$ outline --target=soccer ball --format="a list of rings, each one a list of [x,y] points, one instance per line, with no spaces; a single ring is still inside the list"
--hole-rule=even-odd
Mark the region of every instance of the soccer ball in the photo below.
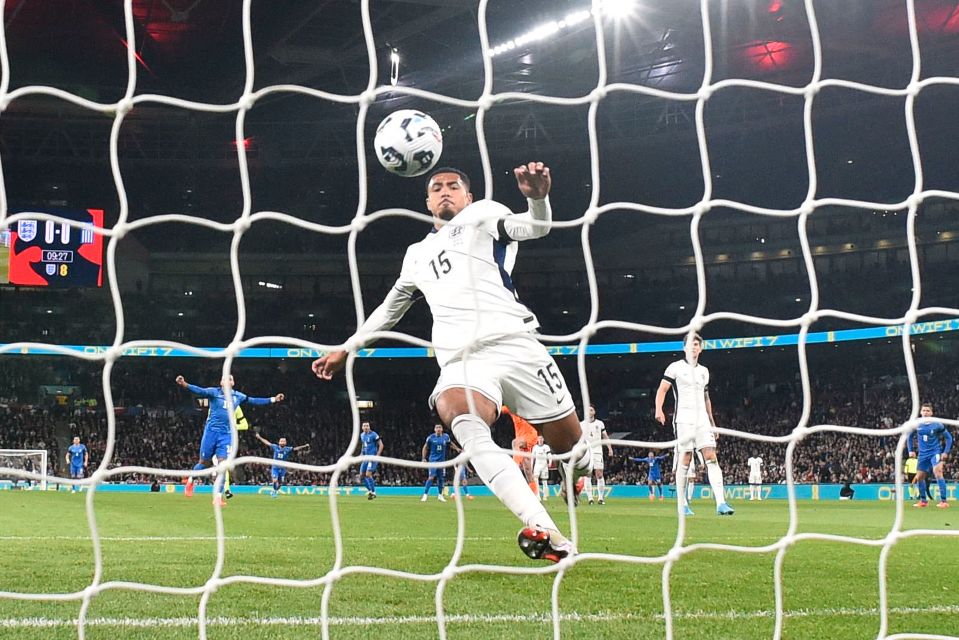
[[[430,116],[420,111],[407,109],[394,112],[386,117],[377,128],[374,140],[374,149],[381,165],[392,173],[404,177],[418,176],[428,171],[436,164],[442,152],[442,135],[440,127]]]

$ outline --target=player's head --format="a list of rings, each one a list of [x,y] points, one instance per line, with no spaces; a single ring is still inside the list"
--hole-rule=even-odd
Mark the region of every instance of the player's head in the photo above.
[[[429,175],[426,188],[427,193],[426,206],[436,220],[449,221],[474,200],[470,189],[470,179],[463,171],[450,167],[442,167],[432,171]]]
[[[931,417],[934,413],[932,404],[927,402],[921,404],[920,411],[920,415],[923,417]]]
[[[73,444],[75,445],[80,444],[80,437],[78,436],[74,436],[73,439]]]
[[[285,437],[281,437],[278,441],[278,445],[281,447],[285,447],[287,444],[287,440]]]
[[[588,416],[590,421],[596,420],[595,419],[596,415],[596,411],[594,406],[590,405],[588,408]]]
[[[435,424],[434,429],[434,433],[437,435],[441,435],[443,432],[443,428],[442,424]]]
[[[539,435],[537,438],[537,444],[541,446],[544,444],[544,437],[543,435]]]
[[[221,379],[220,385],[232,389],[234,386],[234,378],[232,374],[225,376]]]
[[[683,341],[684,351],[694,359],[698,357],[703,348],[703,338],[697,333],[686,334]]]
[[[650,450],[647,455],[648,458],[654,458],[655,456],[655,452],[651,450]]]
[[[368,422],[362,422],[361,424],[361,428],[363,432],[368,433],[371,429],[370,423]]]

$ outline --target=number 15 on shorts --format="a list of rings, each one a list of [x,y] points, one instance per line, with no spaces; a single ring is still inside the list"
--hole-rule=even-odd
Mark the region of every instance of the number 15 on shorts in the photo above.
[[[558,404],[562,402],[566,394],[562,380],[555,368],[555,362],[550,362],[544,367],[539,368],[536,375],[540,377]]]

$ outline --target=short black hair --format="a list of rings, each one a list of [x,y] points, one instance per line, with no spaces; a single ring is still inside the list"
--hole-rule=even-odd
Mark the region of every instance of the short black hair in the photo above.
[[[428,174],[426,184],[426,191],[429,192],[429,186],[435,176],[439,174],[450,173],[458,175],[468,192],[470,190],[471,182],[469,176],[461,170],[453,167],[440,167],[433,170]]]
[[[686,334],[683,339],[684,347],[690,339],[694,342],[698,341],[700,344],[704,344],[704,340],[700,334],[694,332],[690,335],[691,334]]]

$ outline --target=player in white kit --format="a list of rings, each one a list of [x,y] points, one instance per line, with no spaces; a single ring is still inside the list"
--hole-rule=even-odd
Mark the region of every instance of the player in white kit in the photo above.
[[[665,371],[655,398],[655,419],[665,425],[666,419],[663,407],[667,392],[672,388],[675,405],[674,426],[678,442],[677,495],[685,495],[685,484],[688,468],[694,451],[700,452],[704,459],[708,478],[716,503],[717,515],[733,515],[734,511],[725,500],[723,476],[716,454],[715,422],[708,392],[709,370],[697,362],[704,343],[699,335],[693,334],[684,341],[685,358],[671,363]],[[693,515],[688,506],[680,505],[687,515]]]
[[[557,561],[575,552],[535,494],[530,489],[508,453],[493,442],[490,429],[504,403],[524,417],[542,433],[554,452],[562,454],[573,450],[582,435],[568,388],[552,357],[537,339],[538,319],[517,297],[511,276],[519,242],[547,235],[553,219],[548,197],[551,186],[550,169],[537,161],[513,169],[519,190],[528,199],[529,211],[514,215],[507,207],[490,200],[473,201],[468,175],[449,166],[434,170],[428,178],[426,203],[435,223],[424,239],[408,247],[399,277],[381,305],[373,312],[347,343],[355,350],[372,341],[368,334],[392,328],[420,295],[425,297],[433,317],[432,342],[441,373],[429,400],[443,423],[451,429],[478,474],[500,500],[524,523],[517,539],[521,548],[530,558]],[[329,379],[346,365],[348,351],[336,351],[314,361],[313,370],[319,378]],[[561,473],[572,472],[572,481],[589,471],[589,453],[561,466]]]
[[[596,410],[591,405],[588,409],[588,420],[582,422],[581,426],[584,437],[589,445],[592,467],[597,483],[597,500],[600,505],[605,505],[605,488],[604,469],[603,446],[600,441],[609,439],[603,421],[596,419]],[[584,492],[590,505],[594,504],[591,479],[588,474],[585,479]],[[607,443],[607,452],[610,458],[613,454],[612,447]]]
[[[750,492],[750,496],[749,500],[762,500],[762,486],[763,479],[762,474],[763,460],[759,455],[755,455],[747,459],[747,464],[749,468],[749,474],[748,479]]]
[[[548,488],[549,470],[549,455],[551,452],[550,446],[546,444],[542,435],[537,437],[537,442],[532,448],[531,452],[533,456],[533,469],[532,471],[533,479],[541,488],[540,494],[540,499],[545,502],[548,498],[549,492]]]

